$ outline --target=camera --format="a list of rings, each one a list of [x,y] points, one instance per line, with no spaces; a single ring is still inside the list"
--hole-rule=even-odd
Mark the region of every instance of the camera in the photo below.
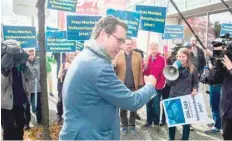
[[[1,69],[10,69],[14,66],[17,66],[22,64],[26,64],[29,56],[28,55],[20,46],[17,41],[11,40],[7,40],[3,42],[1,42]]]
[[[213,46],[213,58],[215,58],[217,60],[223,60],[221,59],[225,56],[223,55],[227,55],[230,60],[232,60],[232,42],[231,40],[232,38],[231,38],[229,33],[227,33],[223,36],[220,36],[220,38],[218,38],[212,42]]]

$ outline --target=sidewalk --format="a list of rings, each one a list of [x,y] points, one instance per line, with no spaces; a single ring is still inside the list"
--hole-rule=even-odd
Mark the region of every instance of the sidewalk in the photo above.
[[[121,140],[168,140],[168,130],[167,126],[159,127],[158,129],[153,127],[147,128],[142,127],[146,122],[146,106],[143,106],[138,112],[138,113],[142,119],[140,121],[136,120],[137,135],[128,134],[123,136],[121,136]],[[205,135],[204,131],[209,129],[206,125],[207,123],[199,125],[191,125],[194,127],[194,131],[190,131],[190,140],[223,140],[221,132],[214,135]],[[57,97],[56,88],[56,75],[55,77],[56,72],[54,71],[53,72],[53,83],[54,97],[49,96],[48,94],[49,102],[49,116],[50,122],[51,122],[55,121],[56,117],[56,103],[58,99]],[[201,85],[199,91],[202,91],[205,102],[207,109],[208,115],[212,122],[211,110],[209,104],[209,95],[205,93],[205,89],[206,88]],[[177,128],[176,135],[176,140],[180,140],[181,138],[182,127],[181,126]],[[32,117],[32,124],[36,125],[33,116]],[[56,66],[54,64],[53,69],[54,70],[56,70]]]
[[[136,120],[137,135],[133,135],[128,133],[127,135],[121,136],[121,140],[168,140],[168,127],[166,126],[159,127],[159,129],[153,127],[147,128],[142,127],[146,122],[146,106],[143,106],[138,112],[142,119],[139,121],[140,120]],[[204,132],[204,131],[209,129],[206,125],[207,123],[200,125],[199,124],[195,125],[191,125],[194,127],[194,131],[191,131],[190,134],[190,140],[223,140],[221,132],[214,135],[206,135]],[[55,97],[51,97],[49,96],[50,116],[50,120],[53,121],[55,120],[55,116],[54,115],[56,111],[55,109],[55,105],[57,98]],[[210,110],[208,100],[209,95],[205,94],[204,93],[204,97],[207,107],[208,114],[211,119],[211,117]],[[181,126],[177,128],[176,135],[176,140],[180,140],[181,138],[182,128]]]
[[[129,134],[122,136],[121,135],[121,140],[168,140],[168,127],[166,126],[159,127],[159,129],[153,127],[147,128],[142,127],[146,122],[146,106],[143,106],[138,112],[142,119],[139,122],[137,119],[136,123],[137,133],[136,135]],[[206,125],[191,125],[194,127],[194,131],[190,131],[190,136],[189,140],[222,140],[222,136],[221,133],[219,133],[215,135],[206,135],[204,132],[204,131],[209,129]],[[177,128],[176,135],[176,140],[181,140],[182,132],[182,128],[181,126]]]

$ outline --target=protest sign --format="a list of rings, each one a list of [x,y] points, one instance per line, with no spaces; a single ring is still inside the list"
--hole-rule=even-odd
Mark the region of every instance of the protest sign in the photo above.
[[[53,30],[60,30],[58,28],[54,28],[52,27],[46,26],[46,31]]]
[[[223,23],[221,27],[220,36],[224,36],[226,32],[227,33],[230,33],[230,37],[232,38],[232,24],[227,23]]]
[[[76,42],[74,41],[70,41],[66,40],[66,32],[64,31],[47,31],[46,34],[46,43],[45,41],[46,47],[46,51],[49,52],[59,53],[60,52],[75,52],[76,50]]]
[[[154,32],[160,33],[164,33],[164,30],[166,18],[166,7],[148,6],[140,5],[136,5],[136,12],[142,13],[141,14],[141,18],[140,29],[142,30]]]
[[[4,40],[10,40],[8,39],[17,40],[19,42],[21,47],[24,48],[36,48],[37,46],[36,34],[36,30],[35,27],[29,26],[5,26],[1,27],[3,28],[3,36]]]
[[[120,10],[125,10],[126,8],[126,0],[91,0],[78,0],[77,2],[76,11],[77,15],[101,16],[106,14],[107,9],[112,8]],[[62,11],[58,11],[58,23],[59,29],[63,29],[62,30],[66,29],[66,18],[67,14],[66,13]]]
[[[76,10],[77,0],[46,0],[48,1],[47,6],[48,9],[52,9],[71,12],[76,12]]]
[[[162,101],[162,103],[164,108],[165,114],[167,121],[168,127],[171,127],[179,125],[192,124],[205,122],[205,123],[209,121],[208,115],[207,114],[206,107],[204,102],[203,97],[201,93],[199,93],[195,96],[187,95],[174,98],[167,99]]]
[[[125,11],[110,9],[107,10],[107,15],[111,15],[116,17],[120,19],[126,23],[128,27],[127,34],[127,36],[132,37],[137,37],[138,31],[140,20],[140,13],[128,11]]]
[[[180,25],[166,25],[165,28],[164,37],[163,35],[164,39],[183,39],[184,37],[184,32],[183,34],[184,28],[184,26]]]
[[[96,23],[101,17],[99,16],[67,16],[67,39],[70,40],[80,40],[85,41],[83,40],[88,40],[90,39],[93,28]]]
[[[126,8],[126,0],[95,0],[78,0],[77,3],[77,14],[80,15],[105,15],[107,10],[107,9],[112,8],[120,10],[125,10]]]

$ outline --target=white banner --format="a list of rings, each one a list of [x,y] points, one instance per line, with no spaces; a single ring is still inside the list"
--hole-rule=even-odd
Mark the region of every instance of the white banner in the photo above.
[[[168,127],[171,127],[179,125],[192,124],[205,122],[205,123],[209,122],[209,119],[207,113],[206,108],[203,97],[202,93],[199,93],[195,96],[188,95],[184,96],[167,99],[162,101],[167,121]]]
[[[33,16],[37,16],[38,12],[37,8],[36,7],[37,1],[39,0],[13,0],[13,12],[18,15]],[[49,15],[49,10],[45,9],[45,14],[47,19],[48,18],[50,14]],[[47,7],[47,3],[46,2],[45,7]]]

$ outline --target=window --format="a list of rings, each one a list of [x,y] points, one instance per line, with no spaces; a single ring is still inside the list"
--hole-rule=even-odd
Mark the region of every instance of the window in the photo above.
[[[190,25],[195,32],[198,36],[203,44],[206,46],[206,37],[207,33],[206,35],[207,20],[207,16],[206,15],[204,16],[198,17],[188,18],[187,20]],[[184,42],[189,42],[191,38],[193,35],[191,31],[187,25],[185,24],[184,20],[181,20],[180,24],[183,25],[184,25]]]

